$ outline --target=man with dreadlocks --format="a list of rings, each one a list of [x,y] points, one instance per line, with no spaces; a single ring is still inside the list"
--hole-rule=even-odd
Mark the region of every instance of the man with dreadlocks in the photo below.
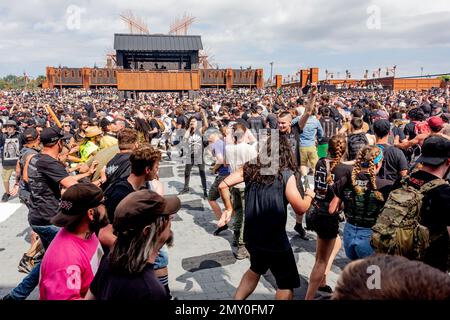
[[[310,276],[308,288],[305,299],[309,300],[313,299],[317,290],[324,292],[332,293],[332,289],[326,283],[326,276],[329,271],[334,260],[341,247],[341,240],[339,236],[339,215],[330,215],[328,212],[330,203],[334,196],[332,189],[333,183],[346,176],[351,176],[352,166],[343,163],[343,157],[346,151],[346,138],[344,134],[340,134],[332,136],[328,143],[328,157],[321,158],[316,165],[314,178],[315,192],[315,197],[313,202],[306,215],[306,220],[307,228],[317,233],[317,239],[316,258],[314,266]]]
[[[329,206],[329,214],[336,214],[341,206],[342,200],[344,204],[344,210],[347,222],[344,228],[344,247],[347,257],[352,260],[363,258],[373,254],[374,251],[370,244],[372,232],[371,228],[375,223],[377,218],[387,199],[392,187],[393,182],[388,180],[376,177],[382,165],[383,157],[383,153],[381,148],[377,146],[366,146],[359,151],[351,176],[345,176],[333,185],[333,189],[335,195]]]

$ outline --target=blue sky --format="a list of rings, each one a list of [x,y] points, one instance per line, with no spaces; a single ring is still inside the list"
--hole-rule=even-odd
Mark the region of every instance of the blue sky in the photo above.
[[[167,33],[173,20],[187,12],[197,18],[188,33],[202,35],[203,43],[220,67],[245,67],[264,68],[266,79],[270,73],[270,62],[274,61],[274,74],[293,75],[301,68],[318,66],[324,79],[325,69],[343,76],[348,69],[354,78],[360,78],[367,68],[370,76],[375,69],[397,66],[397,76],[419,75],[422,66],[425,74],[450,72],[450,0],[396,0],[280,0],[239,0],[217,1],[188,0],[184,1],[98,0],[94,1],[58,0],[23,0],[14,2],[4,1],[0,4],[0,75],[26,73],[33,77],[45,73],[45,66],[104,66],[106,52],[112,51],[114,33],[127,33],[127,26],[119,19],[119,14],[129,9],[147,23],[151,33]]]

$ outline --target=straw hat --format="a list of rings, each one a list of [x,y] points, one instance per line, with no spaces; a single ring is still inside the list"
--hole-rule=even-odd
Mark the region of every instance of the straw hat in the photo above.
[[[91,138],[102,134],[103,133],[101,129],[99,127],[95,126],[90,126],[85,129],[85,137],[87,138]]]

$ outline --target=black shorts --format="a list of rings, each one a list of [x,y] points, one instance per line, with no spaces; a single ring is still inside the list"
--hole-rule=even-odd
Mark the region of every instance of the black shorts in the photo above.
[[[337,236],[339,232],[339,226],[338,215],[331,215],[329,214],[328,216],[322,215],[318,215],[316,222],[316,226],[315,231],[320,239],[328,240],[335,239]]]
[[[306,223],[307,229],[316,232],[320,239],[328,240],[335,239],[339,232],[339,218],[338,214],[332,215],[328,213],[328,205],[324,205],[324,210],[319,209],[313,205],[312,205],[306,214]]]
[[[217,176],[210,188],[208,195],[208,200],[211,201],[215,201],[220,198],[219,185],[227,176]]]
[[[254,272],[260,275],[264,275],[269,269],[275,278],[278,289],[283,290],[289,289],[293,290],[295,288],[300,287],[300,279],[292,249],[278,252],[275,252],[258,249],[247,244],[246,247],[250,255],[250,269]]]

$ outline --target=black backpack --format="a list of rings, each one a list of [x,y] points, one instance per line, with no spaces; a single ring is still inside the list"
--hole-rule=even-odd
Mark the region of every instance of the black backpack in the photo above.
[[[352,134],[348,136],[347,140],[348,148],[348,160],[355,160],[358,154],[358,153],[364,146],[369,144],[369,142],[367,138],[365,133],[355,133],[357,134]]]

